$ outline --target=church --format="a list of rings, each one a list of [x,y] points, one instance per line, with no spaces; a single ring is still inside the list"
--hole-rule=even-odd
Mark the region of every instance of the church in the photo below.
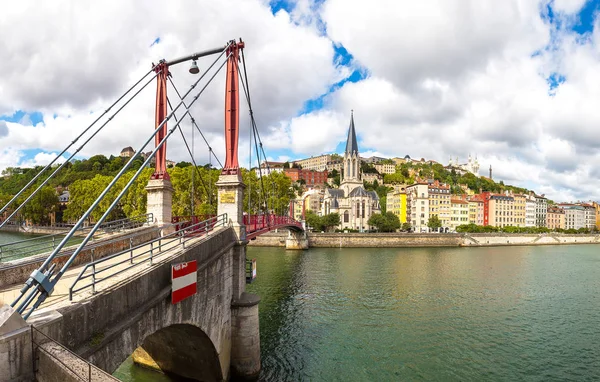
[[[372,214],[380,213],[379,197],[375,191],[365,191],[361,177],[361,160],[359,154],[354,121],[352,111],[343,162],[342,177],[340,187],[336,189],[330,188],[325,190],[321,211],[322,216],[332,213],[339,213],[341,222],[339,229],[350,229],[362,231],[373,229],[367,223]]]

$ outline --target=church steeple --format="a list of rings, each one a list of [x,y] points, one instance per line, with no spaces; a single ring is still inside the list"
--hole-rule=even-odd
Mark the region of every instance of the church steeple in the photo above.
[[[347,141],[344,157],[344,169],[342,183],[361,184],[360,165],[360,159],[357,142],[353,114],[353,109],[351,112],[351,118],[348,132]]]
[[[350,124],[348,132],[347,141],[345,152],[345,154],[352,156],[354,153],[358,154],[358,148],[355,130],[353,115],[353,110],[351,110],[351,117]]]

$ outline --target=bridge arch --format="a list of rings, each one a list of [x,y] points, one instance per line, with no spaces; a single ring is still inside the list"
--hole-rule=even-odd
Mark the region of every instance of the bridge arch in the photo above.
[[[182,377],[202,381],[220,381],[224,379],[218,354],[213,343],[207,334],[199,327],[189,324],[174,324],[160,329],[146,337],[143,341],[141,346],[163,371]]]

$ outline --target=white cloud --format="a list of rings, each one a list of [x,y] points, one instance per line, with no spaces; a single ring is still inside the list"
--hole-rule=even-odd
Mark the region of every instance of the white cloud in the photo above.
[[[0,88],[0,116],[19,110],[43,112],[44,123],[33,126],[27,121],[6,124],[0,150],[0,168],[22,162],[20,150],[35,148],[57,153],[160,57],[171,58],[224,44],[227,39],[243,36],[254,111],[266,151],[277,150],[278,160],[332,152],[346,137],[351,108],[355,110],[355,120],[361,149],[388,156],[423,157],[445,163],[449,156],[465,159],[469,153],[478,155],[484,175],[492,163],[496,179],[535,189],[555,199],[600,199],[600,152],[600,110],[600,88],[600,27],[583,38],[549,23],[541,14],[550,2],[563,26],[573,24],[585,1],[515,0],[488,2],[477,0],[380,0],[367,3],[359,0],[294,1],[293,12],[272,14],[267,0],[203,1],[159,7],[155,1],[123,4],[115,0],[101,3],[66,2],[49,4],[26,1],[13,3],[0,14],[0,32],[12,38],[0,40],[0,50],[6,54]],[[153,128],[154,84],[109,125],[80,155],[113,154],[130,145],[137,149]],[[217,154],[223,159],[223,76],[219,77],[193,108],[194,116]],[[357,83],[346,83],[323,98],[323,108],[299,116],[306,102],[327,94],[332,86],[359,67],[369,75]],[[240,161],[247,164],[249,127],[247,111],[242,101],[240,141]],[[171,160],[190,160],[178,131],[167,148]],[[183,64],[172,68],[174,82],[184,92],[192,79]],[[334,46],[342,44],[355,58],[347,67],[335,62]],[[208,161],[204,143],[196,136],[195,149],[199,163]],[[551,93],[546,78],[561,75],[566,80]],[[191,126],[188,118],[181,125],[189,138]],[[198,64],[204,70],[211,59],[203,59]],[[161,42],[149,47],[158,36]]]
[[[297,113],[306,100],[320,96],[348,70],[335,64],[333,44],[313,27],[294,23],[285,11],[273,16],[266,1],[229,0],[221,2],[201,1],[183,5],[175,3],[165,8],[157,2],[135,2],[124,5],[118,0],[99,3],[74,3],[67,1],[50,4],[25,1],[6,7],[0,17],[0,34],[12,36],[0,42],[0,47],[7,59],[3,61],[3,78],[0,84],[0,115],[11,114],[16,110],[43,112],[44,123],[33,126],[26,120],[8,125],[9,135],[2,142],[3,146],[17,149],[38,148],[49,151],[60,150],[106,109],[120,94],[162,57],[170,59],[201,50],[222,46],[230,39],[242,36],[246,44],[245,53],[254,112],[261,131]],[[131,145],[137,150],[146,137],[154,130],[154,83],[120,114],[87,146],[79,154],[85,156],[97,154],[117,155],[123,147]],[[225,76],[223,71],[193,108],[193,114],[217,154],[223,159],[223,93]],[[181,92],[185,92],[196,78],[187,73],[187,65],[171,67],[173,79]],[[176,160],[190,160],[178,131],[168,145],[168,158]],[[247,143],[249,124],[245,102],[242,97],[240,144],[241,155]],[[197,161],[204,162],[208,156],[205,144],[198,137],[196,143]],[[205,70],[215,57],[199,60],[198,65]],[[190,122],[186,119],[181,123],[189,138]],[[176,93],[170,92],[170,100],[176,104]],[[150,46],[158,36],[161,43]]]
[[[560,12],[568,14],[572,14],[578,12],[584,5],[588,0],[553,0],[553,8],[556,12]]]

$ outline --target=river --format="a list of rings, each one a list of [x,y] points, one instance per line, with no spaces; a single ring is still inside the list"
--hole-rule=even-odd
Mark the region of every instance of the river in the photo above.
[[[261,295],[260,314],[263,381],[337,380],[350,381],[542,381],[595,380],[600,374],[600,331],[597,326],[600,313],[600,247],[591,245],[572,246],[464,248],[368,249],[313,249],[305,251],[288,251],[278,248],[248,248],[248,257],[258,259],[258,278],[247,290]],[[150,372],[133,376],[139,370],[136,366],[126,365],[116,373],[122,380],[139,381],[159,380]]]

